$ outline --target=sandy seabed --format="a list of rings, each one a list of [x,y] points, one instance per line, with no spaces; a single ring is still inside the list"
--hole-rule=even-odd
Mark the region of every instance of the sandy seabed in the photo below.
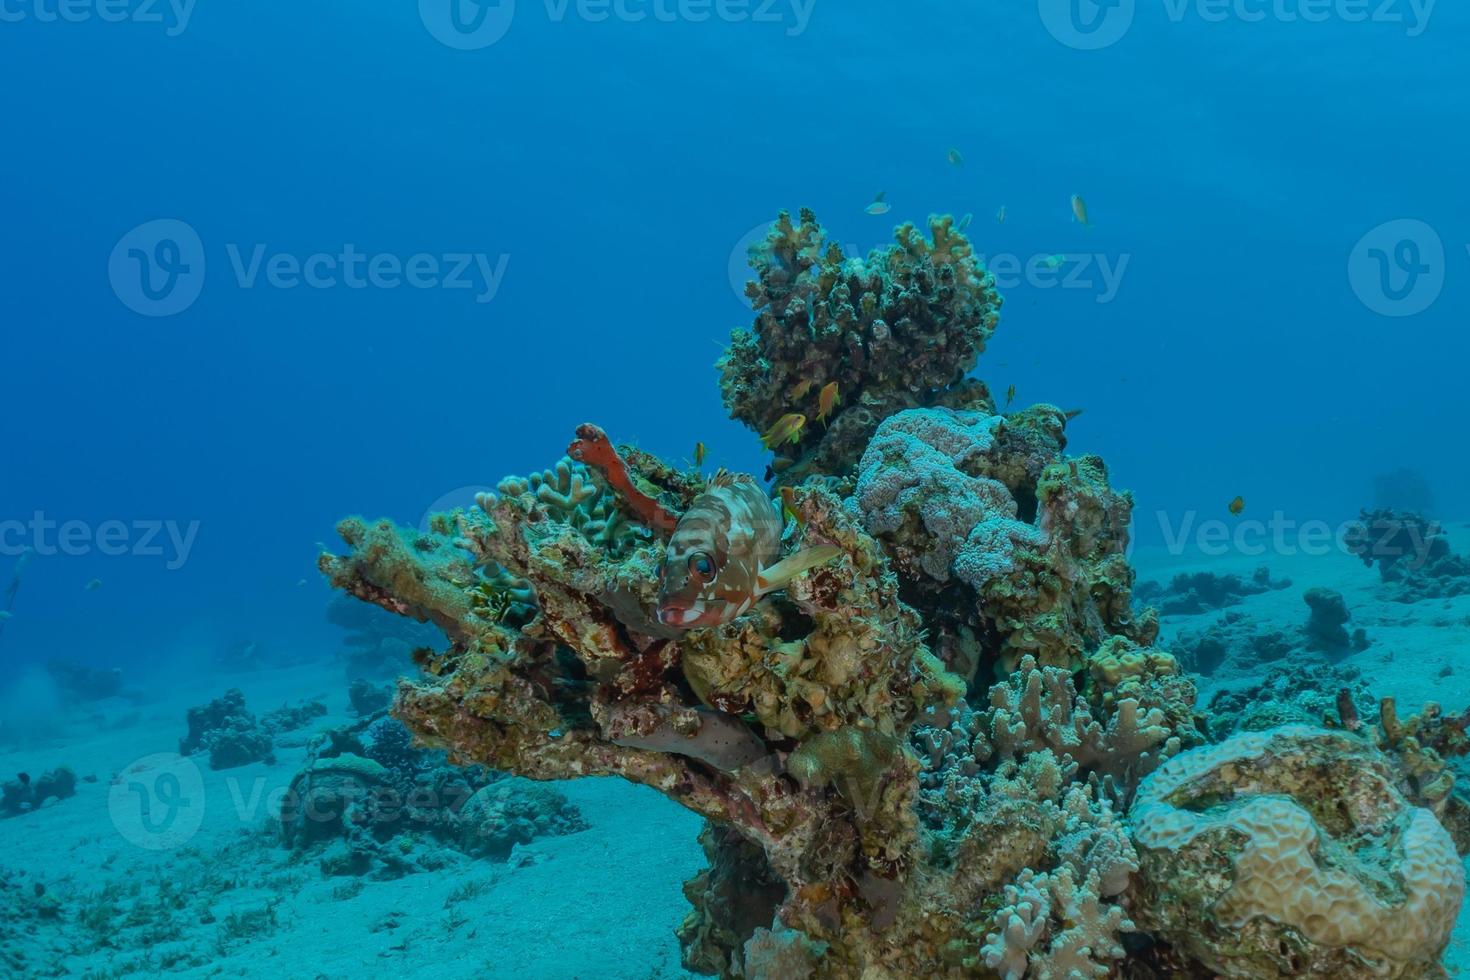
[[[54,918],[13,918],[0,927],[0,963],[22,964],[23,975],[96,977],[157,975],[334,978],[381,976],[538,980],[662,980],[692,976],[681,968],[674,930],[689,910],[680,885],[701,868],[700,819],[649,790],[606,778],[558,784],[591,825],[586,830],[518,846],[505,862],[450,854],[445,869],[388,880],[324,876],[314,859],[295,860],[276,835],[270,803],[301,765],[309,732],[351,721],[340,664],[197,677],[140,704],[102,702],[87,717],[25,745],[0,747],[0,774],[38,773],[64,763],[84,777],[75,796],[0,823],[0,904],[40,885],[57,903]],[[1246,574],[1263,564],[1292,587],[1248,597],[1227,610],[1279,628],[1300,626],[1306,620],[1305,589],[1317,585],[1341,592],[1372,645],[1339,663],[1357,668],[1376,695],[1393,694],[1406,712],[1432,699],[1455,711],[1470,705],[1470,596],[1405,604],[1382,600],[1377,574],[1347,555],[1179,556],[1141,549],[1134,557],[1142,579],[1165,581],[1180,571]],[[213,772],[199,759],[198,828],[170,849],[152,850],[130,841],[127,797],[113,791],[113,779],[147,757],[176,750],[187,707],[212,699],[236,686],[256,713],[316,696],[330,711],[307,729],[278,738],[275,762]],[[1450,976],[1470,976],[1470,913],[1463,912],[1446,958]],[[1164,642],[1225,615],[1165,616]],[[1451,533],[1456,552],[1470,552],[1470,532],[1457,523]],[[1202,705],[1216,684],[1202,678]]]

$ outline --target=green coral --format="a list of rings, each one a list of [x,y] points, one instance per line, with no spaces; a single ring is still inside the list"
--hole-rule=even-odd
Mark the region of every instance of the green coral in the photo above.
[[[1047,404],[1000,415],[980,382],[965,378],[996,324],[994,286],[948,218],[899,229],[896,244],[863,260],[843,255],[805,211],[796,223],[786,214],[754,255],[756,324],[736,334],[720,365],[722,392],[731,414],[759,432],[791,410],[813,417],[821,385],[836,381],[843,400],[826,427],[811,421],[776,468],[793,513],[781,550],[830,545],[842,552],[722,625],[688,631],[662,626],[656,614],[659,568],[670,523],[707,487],[701,477],[582,427],[569,459],[481,498],[476,509],[436,517],[424,533],[350,519],[341,526],[348,553],[320,562],[334,585],[361,599],[444,630],[445,648],[417,652],[425,676],[401,685],[394,711],[424,743],[449,749],[452,758],[542,780],[612,775],[650,786],[705,817],[708,868],[685,885],[693,910],[679,929],[686,968],[730,978],[788,974],[816,980],[1108,975],[1119,971],[1125,932],[1144,930],[1140,968],[1158,975],[1249,975],[1264,960],[1201,926],[1206,890],[1168,892],[1180,868],[1221,895],[1242,829],[1200,831],[1198,845],[1166,848],[1120,816],[1136,796],[1159,802],[1159,779],[1202,742],[1193,684],[1170,655],[1153,648],[1158,618],[1132,607],[1133,571],[1126,558],[1131,497],[1112,488],[1101,458],[1065,455],[1068,413]],[[1463,742],[1464,728],[1430,715],[1383,734],[1388,748],[1371,759],[1389,794],[1443,804],[1442,754]],[[1313,783],[1320,822],[1355,793],[1348,775]],[[1200,813],[1223,800],[1216,784],[1168,803],[1180,812]],[[1272,924],[1243,926],[1297,948]],[[1261,785],[1285,772],[1269,758],[1262,758]]]
[[[895,244],[861,258],[848,256],[826,236],[812,212],[803,208],[796,223],[783,211],[767,239],[751,248],[751,263],[757,277],[746,288],[757,314],[752,328],[734,331],[729,349],[719,362],[722,395],[730,416],[763,433],[787,412],[800,412],[815,421],[821,388],[835,381],[843,402],[825,426],[807,425],[797,446],[783,449],[792,476],[814,473],[843,474],[851,470],[867,440],[882,419],[904,408],[943,404],[968,407],[991,404],[984,384],[966,378],[996,327],[1001,300],[993,281],[949,216],[930,218],[927,236],[911,223],[895,230]]]

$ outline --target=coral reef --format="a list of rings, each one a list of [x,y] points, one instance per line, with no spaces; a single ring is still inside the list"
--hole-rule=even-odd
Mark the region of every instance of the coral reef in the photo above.
[[[203,705],[190,708],[187,713],[187,734],[180,740],[179,751],[184,756],[207,750],[211,769],[233,768],[259,761],[274,762],[272,734],[245,707],[244,694],[237,689],[230,689],[223,696]]]
[[[923,612],[944,660],[967,677],[984,661],[999,676],[1011,670],[1029,653],[1046,665],[1078,667],[1085,651],[1118,634],[1147,646],[1157,631],[1151,613],[1135,617],[1131,604],[1132,570],[1124,556],[1132,497],[1108,488],[1106,468],[1098,457],[1064,458],[1066,413],[1045,404],[1008,416],[944,409],[904,411],[882,422],[863,454],[850,507],[879,541],[910,592],[905,597]]]
[[[353,713],[359,716],[371,716],[387,710],[392,698],[392,688],[387,685],[379,685],[360,677],[350,683],[348,693],[349,705]]]
[[[1300,976],[1365,977],[1433,975],[1465,893],[1464,872],[1450,836],[1431,811],[1413,805],[1396,790],[1393,763],[1367,743],[1342,732],[1293,725],[1245,735],[1174,757],[1143,783],[1128,817],[1142,867],[1134,908],[1139,924],[1207,968],[1224,977]]]
[[[828,238],[810,211],[802,210],[797,221],[783,211],[767,239],[750,250],[755,278],[745,289],[757,312],[752,328],[736,330],[719,365],[723,400],[731,416],[764,433],[783,415],[796,412],[813,421],[820,413],[821,389],[836,383],[841,405],[822,425],[806,424],[795,445],[783,447],[777,467],[791,480],[814,474],[849,474],[879,422],[903,409],[941,405],[989,410],[993,407],[985,385],[966,377],[996,327],[1001,300],[993,282],[949,217],[931,219],[927,235],[909,223],[896,229],[894,245],[873,251],[865,258],[849,256]]]
[[[1299,631],[1260,625],[1251,617],[1234,611],[1224,613],[1219,619],[1202,630],[1182,630],[1172,644],[1179,652],[1181,662],[1189,669],[1213,677],[1245,673],[1257,674],[1262,668],[1288,660],[1302,649],[1304,641]]]
[[[1233,574],[1219,574],[1207,571],[1177,574],[1166,587],[1156,582],[1141,582],[1134,590],[1134,600],[1151,605],[1162,615],[1192,615],[1223,608],[1240,603],[1245,597],[1290,587],[1292,581],[1272,579],[1269,567],[1261,565],[1249,579]]]
[[[52,660],[47,663],[46,669],[62,697],[73,703],[93,702],[120,695],[123,691],[123,675],[120,668],[103,669],[71,661]]]
[[[17,816],[38,809],[50,800],[61,800],[75,795],[77,777],[74,771],[66,766],[61,766],[33,778],[25,773],[20,773],[0,786],[0,816]]]
[[[1380,509],[1361,512],[1359,520],[1350,526],[1344,538],[1345,546],[1368,566],[1377,565],[1387,598],[1405,603],[1470,594],[1470,558],[1453,553],[1441,525],[1413,511]]]
[[[1357,711],[1366,715],[1373,710],[1377,700],[1361,679],[1361,673],[1354,667],[1327,663],[1321,657],[1305,656],[1267,666],[1264,671],[1244,675],[1243,682],[1221,686],[1210,698],[1206,715],[1211,739],[1222,740],[1238,732],[1256,732],[1286,724],[1323,725],[1340,712],[1344,697]]]
[[[390,878],[443,866],[443,850],[429,844],[445,844],[473,857],[505,858],[514,846],[544,836],[572,833],[586,826],[579,812],[556,789],[515,777],[498,779],[479,767],[448,766],[443,753],[414,747],[409,731],[398,720],[382,719],[331,730],[314,740],[304,766],[294,777],[278,814],[282,841],[297,852],[314,854],[325,875],[367,875]]]
[[[1247,975],[1285,948],[1325,965],[1433,960],[1435,931],[1382,951],[1368,932],[1323,933],[1278,908],[1236,903],[1228,914],[1254,940],[1232,946],[1206,900],[1250,883],[1226,873],[1242,853],[1250,875],[1301,872],[1300,853],[1251,851],[1230,799],[1193,789],[1217,784],[1229,767],[1179,763],[1209,752],[1192,682],[1172,655],[1155,647],[1157,615],[1133,607],[1134,573],[1126,557],[1131,497],[1110,487],[1102,459],[1065,456],[1067,413],[1046,404],[999,415],[980,383],[964,379],[993,327],[998,297],[967,243],[946,218],[898,230],[898,245],[856,261],[831,245],[806,211],[798,224],[785,215],[754,254],[756,326],[736,334],[720,368],[730,413],[759,432],[820,400],[827,424],[787,422],[774,464],[786,514],[781,553],[816,547],[840,552],[776,590],[732,591],[733,619],[691,630],[664,625],[657,612],[668,534],[707,486],[703,477],[581,426],[564,460],[534,477],[505,479],[471,509],[433,516],[421,530],[349,517],[338,526],[348,551],[319,559],[328,581],[356,599],[441,631],[445,640],[414,652],[424,676],[400,683],[392,711],[423,744],[447,750],[449,760],[539,780],[615,775],[654,788],[704,817],[707,868],[685,885],[693,910],[679,929],[686,968],[727,977],[893,980],[902,977],[1103,977],[1122,971],[1125,951],[1161,966],[1158,975]],[[1385,780],[1380,817],[1340,852],[1384,870],[1409,868],[1441,843],[1410,802],[1443,788],[1429,751],[1453,744],[1453,728],[1422,717],[1396,747],[1380,750],[1361,733],[1327,732],[1338,761],[1364,759]],[[375,788],[397,781],[415,750],[401,733],[375,729],[369,745],[352,732],[329,737],[299,778],[340,798],[343,766]],[[370,811],[355,802],[341,807],[326,867],[384,861]],[[1275,729],[1233,757],[1262,760],[1244,778],[1290,797],[1297,729]],[[1330,833],[1367,778],[1307,767],[1302,804]],[[1436,921],[1459,900],[1444,879],[1405,898]],[[474,796],[524,831],[536,821],[499,793],[501,779]],[[709,518],[710,565],[739,539],[717,513]],[[1193,582],[1189,587],[1221,598],[1277,582]],[[1394,857],[1389,825],[1413,830],[1414,854]]]
[[[1361,651],[1370,645],[1364,629],[1357,629],[1350,636],[1345,625],[1350,619],[1351,615],[1341,594],[1329,589],[1314,587],[1305,592],[1304,599],[1310,611],[1305,631],[1308,648],[1341,655],[1351,650]]]

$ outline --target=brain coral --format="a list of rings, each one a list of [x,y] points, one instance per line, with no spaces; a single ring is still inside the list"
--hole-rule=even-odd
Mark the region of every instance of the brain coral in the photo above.
[[[1429,811],[1412,805],[1398,792],[1389,760],[1367,743],[1345,733],[1291,724],[1267,731],[1238,735],[1223,743],[1175,756],[1143,782],[1129,816],[1144,871],[1138,913],[1142,925],[1222,976],[1434,977],[1465,892],[1464,872],[1450,836]]]

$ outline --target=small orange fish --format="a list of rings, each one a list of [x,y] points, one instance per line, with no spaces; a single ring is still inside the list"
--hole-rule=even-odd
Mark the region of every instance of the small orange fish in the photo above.
[[[783,486],[780,492],[784,515],[800,526],[804,526],[805,520],[796,507],[794,489],[790,486]]]
[[[800,381],[794,386],[789,393],[790,400],[795,401],[801,400],[811,389],[815,383],[814,379],[807,378]]]
[[[1074,218],[1077,222],[1086,227],[1090,225],[1088,214],[1087,206],[1081,195],[1073,194],[1070,200],[1071,207]]]
[[[1235,516],[1239,516],[1243,511],[1245,507],[1245,502],[1243,496],[1238,495],[1232,500],[1228,506],[1229,512]]]
[[[786,443],[796,443],[800,441],[801,435],[807,420],[805,415],[797,413],[788,413],[780,418],[761,438],[762,445],[769,450]]]
[[[834,406],[840,403],[838,382],[834,381],[824,386],[821,390],[819,397],[817,420],[824,422],[830,415]]]
[[[694,461],[696,469],[701,469],[707,454],[707,448],[703,442],[697,442],[694,452]]]
[[[1016,395],[1016,386],[1012,384],[1008,387],[1005,405],[1008,408],[1014,400]]]

